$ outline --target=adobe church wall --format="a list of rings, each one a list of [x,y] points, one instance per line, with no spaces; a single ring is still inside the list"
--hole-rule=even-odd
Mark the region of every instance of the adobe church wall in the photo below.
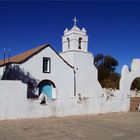
[[[27,92],[26,94],[27,98],[36,98],[36,95],[34,94],[36,90],[37,84],[37,79],[36,79],[33,77],[32,77],[30,73],[25,71],[25,70],[21,68],[19,64],[12,64],[5,66],[5,71],[2,77],[2,80],[7,80],[20,81],[25,84],[27,84]]]
[[[57,95],[60,99],[60,97],[64,99],[70,97],[68,96],[73,97],[74,95],[74,72],[72,68],[66,63],[49,47],[48,47],[36,55],[31,58],[27,61],[21,64],[12,64],[8,66],[7,64],[6,69],[6,70],[3,77],[5,77],[2,79],[9,80],[19,80],[28,85],[27,96],[29,98],[34,98],[36,97],[35,93],[37,88],[37,85],[43,80],[48,80],[52,81],[55,85],[56,87],[55,91],[57,92]],[[50,73],[43,73],[43,57],[47,57],[51,59],[50,69]]]
[[[74,96],[74,73],[73,69],[58,56],[50,47],[48,47],[24,63],[20,65],[20,68],[27,72],[29,72],[32,77],[36,79],[37,79],[38,83],[42,81],[43,80],[50,80],[55,84],[57,93],[58,93],[58,97],[65,98],[70,96]],[[51,59],[50,72],[51,73],[43,73],[43,57],[47,57]]]
[[[96,97],[101,96],[103,92],[102,89],[102,88],[97,78],[98,74],[97,70],[93,63],[93,58],[92,54],[88,52],[74,51],[67,51],[69,52],[64,52],[60,54],[63,58],[67,60],[72,66],[74,66],[76,73],[76,79],[77,93],[79,93],[83,96],[88,97]]]
[[[93,63],[93,58],[92,54],[84,53],[76,53],[74,54],[75,60],[75,64],[73,65],[78,68],[76,72],[77,82],[77,90],[78,88],[77,92],[83,94],[83,96],[88,97],[100,97],[98,96],[102,95],[102,88],[99,82],[98,81],[98,77],[97,79],[98,75],[97,70]]]

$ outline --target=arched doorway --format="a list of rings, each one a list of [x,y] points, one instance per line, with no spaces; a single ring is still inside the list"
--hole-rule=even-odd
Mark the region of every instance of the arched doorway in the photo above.
[[[140,90],[140,77],[136,78],[135,78],[132,83],[131,86],[131,90],[136,90],[134,89],[139,90]]]
[[[131,93],[130,91],[131,96],[130,101],[130,111],[136,111],[140,110],[140,77],[135,78],[132,82],[130,88],[131,86]]]
[[[54,97],[54,90],[56,87],[54,83],[52,81],[48,80],[45,80],[41,81],[38,85],[39,91],[39,95],[42,93],[47,95],[48,98],[51,99]]]

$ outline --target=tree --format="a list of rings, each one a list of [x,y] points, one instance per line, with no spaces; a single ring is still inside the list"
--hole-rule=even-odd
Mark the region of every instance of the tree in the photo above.
[[[118,61],[110,55],[97,54],[94,59],[94,63],[96,67],[98,70],[98,79],[99,81],[102,86],[102,87],[111,88],[118,88],[119,86],[120,75],[119,74],[115,72],[116,68],[118,65]]]

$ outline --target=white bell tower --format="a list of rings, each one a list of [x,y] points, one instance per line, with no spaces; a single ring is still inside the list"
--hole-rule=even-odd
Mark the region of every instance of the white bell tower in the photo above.
[[[84,27],[81,31],[76,25],[76,24],[78,21],[76,18],[76,17],[73,19],[74,23],[74,27],[73,25],[72,29],[68,30],[67,28],[65,29],[64,34],[62,38],[62,52],[73,51],[80,51],[87,52],[88,50],[87,45],[88,47],[88,36],[86,35],[86,31]]]
[[[92,53],[88,52],[88,37],[84,28],[81,31],[76,25],[77,21],[78,22],[76,18],[73,19],[74,23],[74,25],[71,30],[66,29],[62,38],[62,51],[60,54],[62,58],[66,61],[72,66],[74,67],[75,77],[75,85],[76,96],[79,94],[84,97],[93,97],[93,96],[97,97],[101,95],[102,93],[102,88],[97,79],[98,73],[96,68],[94,65],[94,59]]]

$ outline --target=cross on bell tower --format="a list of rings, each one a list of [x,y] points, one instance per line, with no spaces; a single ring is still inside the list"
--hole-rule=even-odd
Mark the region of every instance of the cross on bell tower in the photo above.
[[[74,22],[74,26],[76,26],[76,24],[78,21],[75,16],[73,20]]]

